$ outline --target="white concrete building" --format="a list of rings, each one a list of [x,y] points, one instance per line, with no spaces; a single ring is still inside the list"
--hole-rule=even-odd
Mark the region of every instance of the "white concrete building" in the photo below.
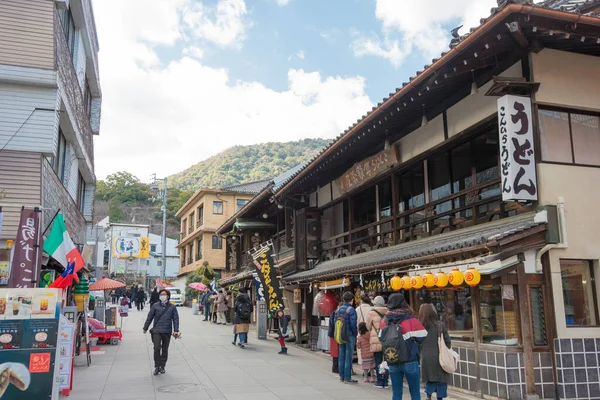
[[[160,235],[150,234],[150,258],[147,259],[148,275],[150,279],[160,277],[162,268],[162,257],[163,253]],[[167,238],[166,266],[165,273],[165,277],[169,280],[177,276],[179,269],[179,251],[177,248],[178,240]]]

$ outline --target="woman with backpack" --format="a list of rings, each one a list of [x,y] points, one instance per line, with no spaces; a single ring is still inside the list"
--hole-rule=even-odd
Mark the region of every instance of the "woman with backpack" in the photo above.
[[[239,292],[240,292],[235,301],[235,317],[236,333],[239,337],[239,341],[238,345],[243,349],[248,342],[249,325],[251,321],[251,317],[253,310],[253,306],[250,298],[247,293],[247,288],[240,288]]]
[[[403,393],[403,381],[405,376],[409,387],[411,400],[420,400],[420,373],[418,361],[420,356],[418,345],[423,342],[427,335],[427,331],[415,316],[410,307],[401,293],[395,293],[390,296],[387,306],[388,310],[386,315],[380,335],[384,357],[388,364],[392,385],[392,400],[401,400]],[[401,328],[400,335],[401,345],[405,347],[396,354],[401,354],[403,358],[398,359],[393,362],[389,359],[387,343],[384,339],[387,335],[386,329],[394,329],[398,327]]]
[[[377,381],[374,386],[379,389],[387,388],[388,386],[389,377],[387,373],[381,374],[379,368],[383,361],[382,345],[379,339],[379,333],[381,329],[381,323],[388,310],[386,306],[384,298],[382,296],[378,296],[373,299],[374,306],[367,316],[367,328],[370,333],[370,349],[374,354],[376,365],[375,369]]]
[[[428,400],[430,400],[433,393],[436,392],[437,399],[443,399],[447,397],[447,388],[450,376],[440,365],[438,340],[441,329],[446,347],[451,348],[451,340],[444,324],[440,322],[435,307],[430,303],[421,305],[419,312],[419,320],[428,333],[421,346],[421,361],[422,381],[426,383],[425,391]]]

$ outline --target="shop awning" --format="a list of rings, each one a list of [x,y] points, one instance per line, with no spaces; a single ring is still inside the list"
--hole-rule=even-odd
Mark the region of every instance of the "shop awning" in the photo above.
[[[457,253],[492,247],[514,235],[521,234],[533,234],[545,230],[548,219],[547,210],[532,212],[471,227],[389,247],[347,257],[321,262],[313,270],[303,271],[283,278],[285,282],[302,282],[338,276],[344,274],[373,271],[379,268],[391,268],[404,265],[419,263],[426,263],[444,254]]]
[[[274,224],[266,222],[253,219],[237,219],[233,226],[233,231],[249,230],[256,229],[269,229],[276,228]]]
[[[232,277],[219,280],[217,284],[221,287],[226,287],[244,281],[244,280],[253,279],[252,270],[248,270],[250,271],[244,271],[239,273]]]

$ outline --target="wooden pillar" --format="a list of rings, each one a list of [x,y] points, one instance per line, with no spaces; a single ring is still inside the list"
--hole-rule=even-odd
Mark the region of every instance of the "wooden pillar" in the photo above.
[[[397,218],[398,211],[399,195],[398,177],[396,174],[392,174],[391,178],[392,204],[392,225],[393,229],[392,236],[393,244],[397,244],[400,236],[398,230],[398,226],[399,226]]]
[[[476,368],[476,372],[477,392],[481,394],[481,378],[479,370],[479,346],[482,339],[480,323],[481,323],[481,308],[480,292],[479,287],[471,287],[472,322],[473,327],[474,343],[474,352]]]
[[[533,359],[533,351],[531,320],[531,310],[528,291],[527,280],[527,276],[524,268],[524,264],[520,263],[517,267],[517,272],[518,302],[519,306],[522,344],[524,355],[525,371],[526,393],[526,397],[532,396],[536,396],[535,387],[535,381]]]

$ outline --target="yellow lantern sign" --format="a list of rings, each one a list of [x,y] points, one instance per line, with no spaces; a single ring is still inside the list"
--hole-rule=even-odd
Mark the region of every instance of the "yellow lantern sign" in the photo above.
[[[406,290],[408,290],[412,288],[411,279],[409,275],[405,275],[402,279],[403,279],[403,283],[402,288]]]
[[[466,283],[470,286],[476,286],[481,280],[481,276],[479,271],[472,267],[471,267],[467,269],[467,270],[464,274],[464,279]]]
[[[453,270],[449,273],[448,274],[448,280],[450,284],[454,286],[458,286],[462,284],[464,281],[464,276],[462,272],[457,268]]]
[[[390,279],[390,287],[395,291],[399,291],[402,287],[402,278],[401,278],[397,275],[396,275]]]
[[[436,286],[440,288],[447,286],[448,282],[448,276],[444,273],[440,271],[441,272],[436,273],[434,277],[434,281]]]
[[[434,275],[429,271],[425,273],[422,278],[423,284],[426,288],[431,288],[435,286],[434,277]]]
[[[411,287],[417,290],[421,289],[423,286],[423,280],[421,276],[417,274],[411,277]]]

